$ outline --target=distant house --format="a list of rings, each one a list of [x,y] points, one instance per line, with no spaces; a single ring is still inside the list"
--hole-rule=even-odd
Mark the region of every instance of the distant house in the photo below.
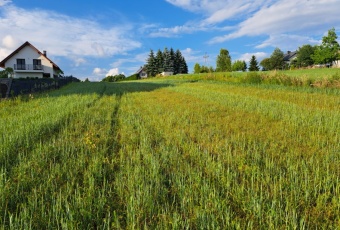
[[[283,57],[285,63],[289,65],[291,64],[293,60],[297,58],[297,51],[289,51],[284,55],[284,59]]]
[[[33,78],[54,78],[58,77],[62,70],[51,60],[47,57],[46,51],[41,52],[31,44],[28,42],[26,42],[18,48],[6,58],[0,62],[0,67],[5,68],[9,67],[13,69],[13,78],[28,78],[26,77]]]
[[[135,73],[137,74],[139,79],[143,79],[148,77],[145,66],[144,66],[140,67],[140,69]]]
[[[337,60],[333,62],[332,65],[334,68],[340,68],[340,60]]]
[[[336,68],[340,68],[340,60],[337,60],[332,63],[332,67]],[[338,56],[340,56],[340,49],[338,52]]]

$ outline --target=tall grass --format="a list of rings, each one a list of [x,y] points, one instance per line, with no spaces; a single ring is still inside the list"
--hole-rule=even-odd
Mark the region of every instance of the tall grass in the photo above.
[[[1,151],[0,192],[0,224],[2,229],[147,229],[317,229],[336,229],[340,227],[340,99],[339,90],[292,87],[275,85],[240,83],[167,78],[125,83],[77,83],[55,92],[33,98],[6,101],[1,107],[0,147]]]
[[[307,69],[301,70],[271,71],[245,72],[216,72],[196,74],[183,75],[177,76],[172,77],[172,79],[177,79],[179,78],[189,80],[211,80],[238,83],[261,84],[277,85],[294,86],[300,86],[318,88],[340,88],[340,70],[336,68],[329,68],[325,69]]]

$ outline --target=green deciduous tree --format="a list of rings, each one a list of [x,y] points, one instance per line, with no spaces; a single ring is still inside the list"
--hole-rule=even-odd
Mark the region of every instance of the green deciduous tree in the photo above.
[[[283,69],[285,64],[284,61],[284,54],[279,48],[275,48],[275,49],[271,55],[270,58],[270,70],[276,69]]]
[[[249,65],[249,71],[259,71],[258,61],[257,60],[255,56],[256,55],[252,55]]]
[[[235,60],[237,61],[233,62],[232,67],[232,71],[246,71],[247,67],[247,65],[245,61],[239,60]]]
[[[337,38],[338,38],[334,28],[333,28],[329,30],[327,35],[323,37],[321,45],[316,47],[314,54],[313,53],[312,58],[316,64],[331,64],[336,60],[338,60],[340,55],[339,54],[340,46],[338,42],[337,43]]]
[[[265,71],[271,70],[272,69],[271,65],[271,61],[270,58],[264,58],[260,63],[261,67],[262,65],[262,70]]]
[[[117,74],[119,75],[109,76],[108,76],[103,79],[102,78],[102,82],[115,82],[123,80],[126,78],[124,74]]]
[[[298,49],[297,53],[296,64],[299,67],[306,67],[314,64],[314,60],[312,58],[313,54],[314,56],[315,47],[312,46],[308,44],[306,45],[304,45]]]
[[[219,72],[224,72],[229,71],[229,73],[232,69],[231,68],[231,58],[228,50],[226,49],[222,49],[221,48],[220,53],[217,57],[216,64],[216,71]]]
[[[197,74],[201,72],[201,67],[199,63],[195,63],[194,68],[194,73]]]

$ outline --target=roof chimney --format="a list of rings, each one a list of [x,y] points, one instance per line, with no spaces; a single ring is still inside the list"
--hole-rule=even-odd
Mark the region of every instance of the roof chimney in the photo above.
[[[44,50],[43,53],[46,58],[47,56],[47,51]]]

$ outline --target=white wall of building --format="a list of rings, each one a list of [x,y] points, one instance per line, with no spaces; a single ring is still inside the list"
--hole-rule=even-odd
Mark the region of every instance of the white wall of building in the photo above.
[[[164,76],[169,76],[173,75],[173,72],[162,72],[161,75]]]
[[[333,67],[338,68],[340,68],[340,60],[335,61],[333,63]]]
[[[33,65],[33,59],[40,59],[43,67],[43,72],[49,74],[53,79],[53,75],[57,75],[58,74],[54,71],[52,63],[42,55],[39,54],[36,50],[29,46],[25,46],[25,47],[21,49],[18,53],[13,56],[8,60],[7,60],[5,64],[5,68],[10,67],[14,69],[14,65],[17,64],[17,59],[25,59],[25,64]],[[18,71],[14,70],[14,78],[19,78],[23,77],[26,78],[27,76],[38,77],[42,78],[43,76],[41,72],[42,71],[32,71],[34,70],[28,71]]]

